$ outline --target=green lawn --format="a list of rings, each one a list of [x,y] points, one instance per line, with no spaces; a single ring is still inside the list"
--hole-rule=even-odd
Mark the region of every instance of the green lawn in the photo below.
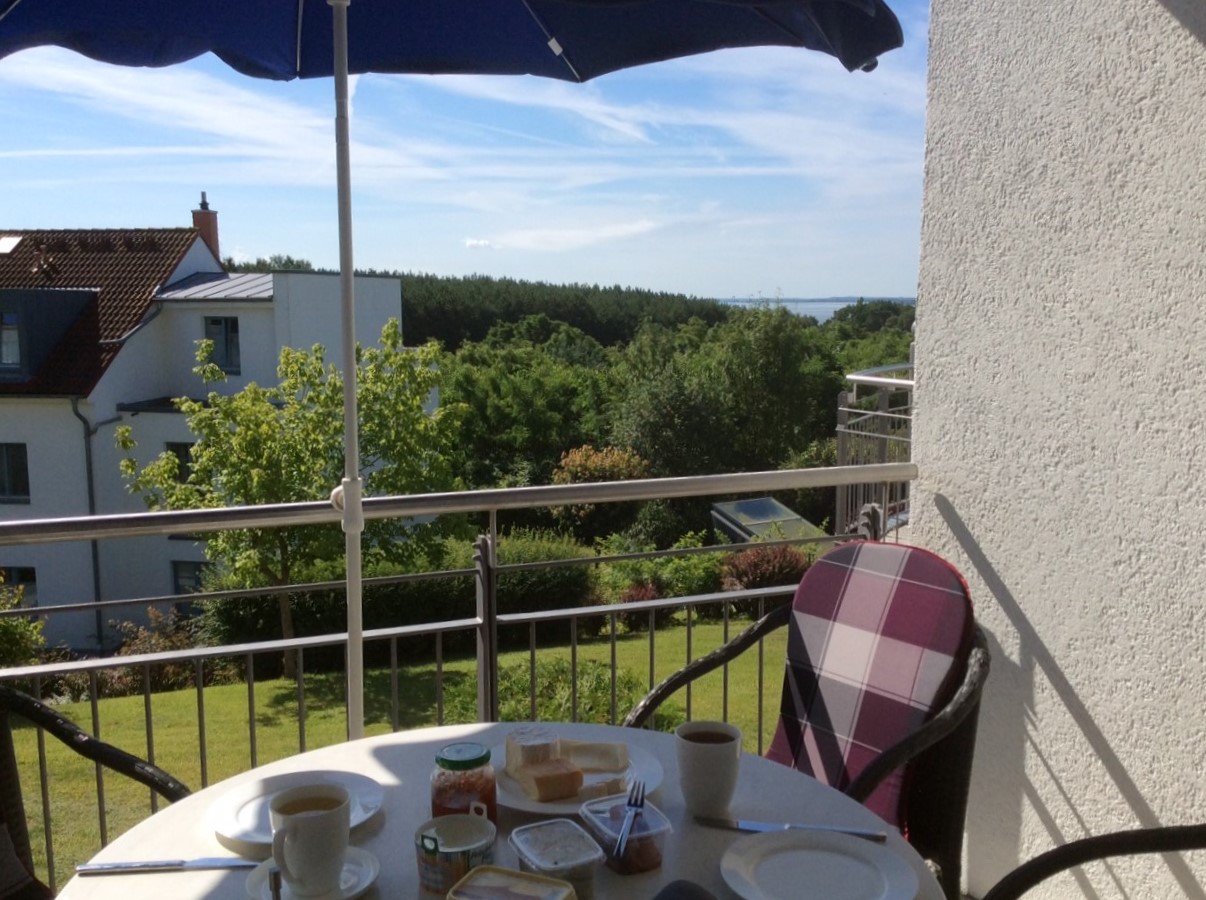
[[[102,846],[94,767],[51,739],[46,743],[51,819],[58,884],[64,883],[75,864],[92,856]],[[204,696],[208,784],[251,768],[247,686],[239,684],[205,688]],[[202,785],[195,690],[155,694],[152,698],[156,763],[195,789]],[[256,763],[262,764],[297,753],[300,748],[295,683],[278,680],[255,683]],[[342,741],[346,734],[343,673],[306,675],[306,748],[313,749]],[[435,664],[430,662],[414,662],[401,668],[398,676],[399,724],[403,730],[437,723]],[[729,720],[743,728],[746,749],[757,753],[758,652],[752,647],[729,667]],[[137,755],[147,755],[143,697],[104,699],[100,704],[100,737]],[[18,727],[14,735],[38,870],[46,877],[43,818],[38,788],[38,749],[35,729]],[[110,840],[146,816],[150,809],[147,789],[112,775],[105,779],[105,806]],[[446,722],[472,721],[476,681],[473,659],[445,660],[444,683]],[[777,717],[786,633],[782,629],[766,640],[764,658],[763,747],[769,740]],[[391,731],[391,678],[388,670],[371,670],[365,678],[366,734],[382,734]],[[687,662],[687,628],[678,625],[655,632],[655,681],[659,681]],[[643,689],[649,678],[648,634],[621,635],[616,644],[616,666],[635,675]],[[722,675],[719,670],[697,681],[692,690],[690,716],[694,718],[722,718]],[[704,623],[693,628],[691,657],[700,657],[723,642],[722,625]],[[579,642],[577,659],[611,663],[611,645],[606,639]],[[61,710],[87,730],[91,729],[91,711],[86,704],[64,704]],[[501,653],[499,665],[528,664],[527,651]],[[541,660],[570,657],[569,647],[552,647],[538,651]],[[669,709],[680,718],[686,711],[685,691],[671,699]],[[729,628],[732,636],[749,623],[736,619]],[[621,697],[618,719],[628,712]],[[526,692],[518,701],[526,711]]]

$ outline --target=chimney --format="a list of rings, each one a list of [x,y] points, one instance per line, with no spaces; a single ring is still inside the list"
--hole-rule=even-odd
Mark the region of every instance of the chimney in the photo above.
[[[192,211],[193,225],[200,233],[202,239],[218,261],[222,262],[219,250],[217,211],[210,210],[204,190],[201,194],[200,208]]]

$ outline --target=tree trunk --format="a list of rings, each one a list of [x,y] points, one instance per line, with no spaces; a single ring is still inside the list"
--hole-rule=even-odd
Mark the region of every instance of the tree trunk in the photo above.
[[[293,618],[290,593],[284,593],[277,596],[281,622],[281,635],[284,640],[292,640],[296,635]],[[280,575],[279,584],[288,586],[291,582],[291,568],[287,541],[282,533],[278,532],[278,544],[280,564]],[[284,652],[282,668],[283,677],[290,680],[296,680],[297,676],[296,652],[290,648]]]
[[[296,637],[293,619],[290,594],[281,594],[278,598],[278,602],[280,614],[282,639],[290,640]],[[296,653],[293,649],[286,649],[283,656],[282,674],[286,679],[295,680],[297,676]]]

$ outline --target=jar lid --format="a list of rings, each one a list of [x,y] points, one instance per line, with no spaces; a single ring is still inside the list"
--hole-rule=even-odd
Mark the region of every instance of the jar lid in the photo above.
[[[436,763],[441,768],[452,770],[467,770],[482,766],[490,762],[491,754],[489,749],[481,744],[473,742],[458,742],[446,746],[440,750],[436,756]]]

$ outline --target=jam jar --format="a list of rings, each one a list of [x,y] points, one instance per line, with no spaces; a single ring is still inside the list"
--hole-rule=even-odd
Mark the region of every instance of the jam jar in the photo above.
[[[495,770],[491,762],[491,751],[482,744],[471,742],[457,742],[445,746],[436,754],[436,765],[431,774],[431,813],[433,817],[456,813],[469,813],[473,802],[484,804],[489,821],[497,824],[497,786]]]

